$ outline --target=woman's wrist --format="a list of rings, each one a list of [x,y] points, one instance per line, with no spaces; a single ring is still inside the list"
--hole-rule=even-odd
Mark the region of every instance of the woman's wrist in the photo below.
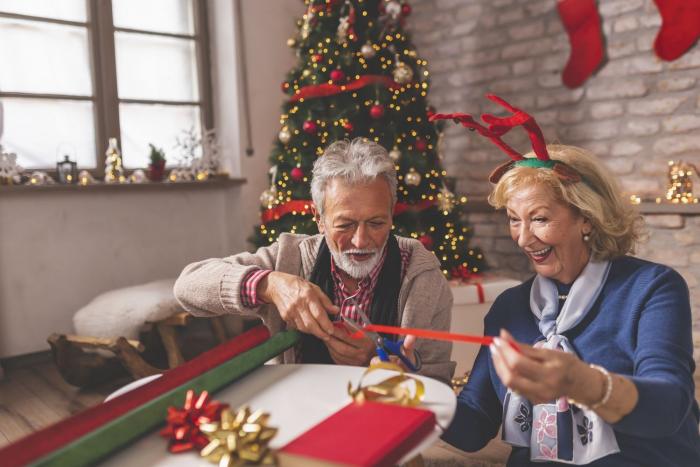
[[[567,395],[570,404],[576,405],[580,407],[594,409],[599,407],[609,399],[612,388],[609,375],[606,375],[607,371],[595,368],[579,360],[579,364],[574,369],[575,373],[570,390]]]

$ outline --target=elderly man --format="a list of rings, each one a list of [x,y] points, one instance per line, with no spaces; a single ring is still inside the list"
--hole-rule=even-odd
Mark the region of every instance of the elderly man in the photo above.
[[[200,317],[234,313],[258,316],[273,333],[290,327],[303,332],[300,344],[283,355],[283,362],[328,363],[367,366],[376,351],[370,339],[352,339],[343,328],[332,325],[341,315],[357,319],[357,310],[364,310],[373,323],[445,330],[449,329],[452,295],[435,256],[415,240],[391,235],[392,214],[396,199],[397,180],[394,164],[383,147],[368,140],[357,138],[351,142],[340,141],[330,145],[314,165],[311,188],[315,209],[314,214],[320,234],[314,236],[282,234],[277,242],[254,253],[242,253],[222,259],[211,259],[186,266],[175,285],[175,296],[189,312]],[[419,373],[448,381],[454,370],[454,363],[450,361],[451,344],[433,341],[418,341],[409,335],[404,344],[404,353],[420,366]]]

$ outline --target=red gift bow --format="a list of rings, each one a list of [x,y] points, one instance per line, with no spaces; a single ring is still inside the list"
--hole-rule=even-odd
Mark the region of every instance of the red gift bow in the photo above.
[[[480,281],[481,277],[482,277],[480,273],[474,273],[468,268],[462,265],[452,268],[450,272],[453,279],[458,279],[471,285],[474,285],[477,289],[478,299],[480,304],[485,303],[485,293],[482,285]]]
[[[217,401],[210,401],[208,391],[203,391],[197,399],[193,390],[187,390],[184,408],[169,407],[166,419],[168,425],[160,431],[160,435],[169,439],[170,443],[168,448],[171,453],[179,453],[195,449],[200,450],[209,443],[209,439],[199,430],[199,426],[204,423],[208,423],[220,420],[222,410],[228,407],[228,404],[223,404]]]

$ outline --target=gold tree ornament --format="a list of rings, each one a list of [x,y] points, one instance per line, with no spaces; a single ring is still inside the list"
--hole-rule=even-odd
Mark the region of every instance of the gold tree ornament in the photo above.
[[[694,196],[693,189],[693,182],[692,177],[697,170],[694,165],[681,161],[675,162],[669,160],[668,181],[668,185],[666,195],[666,199],[672,203],[683,203],[681,204],[697,203],[699,199]]]
[[[287,127],[285,127],[280,130],[278,137],[281,143],[286,144],[291,140],[291,134]]]
[[[445,211],[450,212],[453,210],[457,203],[456,197],[447,187],[443,186],[440,191],[437,197],[438,199],[438,206],[441,211]]]
[[[350,27],[350,16],[345,16],[340,18],[338,27],[337,29],[336,38],[339,44],[343,44],[347,43],[348,35]]]
[[[394,147],[389,153],[390,158],[395,162],[398,162],[402,154],[400,150],[398,148]]]
[[[376,54],[376,52],[374,48],[371,43],[368,42],[361,47],[360,51],[363,57],[368,60],[373,58]]]
[[[260,201],[263,208],[269,208],[277,203],[277,198],[278,194],[277,190],[274,186],[269,189],[264,190],[260,197]]]
[[[393,72],[393,77],[396,82],[400,84],[406,84],[410,83],[413,79],[413,71],[410,66],[403,62],[397,61],[396,66]]]
[[[421,180],[421,176],[415,169],[411,169],[407,175],[406,173],[405,179],[405,183],[408,185],[413,186],[417,186],[420,184]]]

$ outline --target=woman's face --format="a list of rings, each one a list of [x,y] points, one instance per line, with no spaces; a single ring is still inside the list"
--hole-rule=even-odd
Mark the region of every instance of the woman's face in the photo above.
[[[511,236],[530,259],[536,272],[541,275],[566,284],[572,283],[579,275],[589,260],[589,249],[582,236],[592,230],[589,221],[562,202],[556,201],[550,189],[544,185],[536,185],[522,188],[512,196],[506,204]]]

